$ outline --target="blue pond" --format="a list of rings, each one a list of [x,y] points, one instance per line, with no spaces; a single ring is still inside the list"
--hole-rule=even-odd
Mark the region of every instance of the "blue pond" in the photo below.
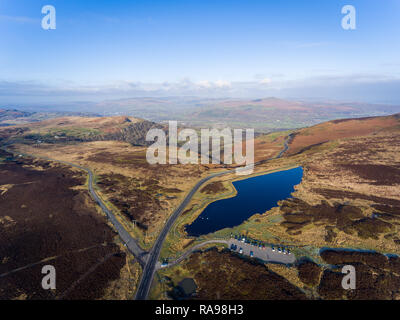
[[[221,229],[233,227],[239,225],[256,213],[263,213],[276,206],[278,201],[287,199],[294,190],[294,186],[300,183],[303,175],[303,170],[301,166],[293,169],[277,172],[233,182],[233,184],[237,191],[237,195],[232,198],[219,200],[208,205],[197,219],[190,225],[185,226],[189,236],[198,236],[214,232]]]

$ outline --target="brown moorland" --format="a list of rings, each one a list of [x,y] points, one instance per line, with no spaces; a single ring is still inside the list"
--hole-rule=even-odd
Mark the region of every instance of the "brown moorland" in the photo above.
[[[136,123],[144,120],[142,120],[131,117],[120,116],[112,117],[87,117],[69,116],[71,117],[66,117],[50,119],[39,122],[29,124],[30,131],[52,129],[50,128],[65,129],[79,127],[91,129],[95,129],[105,133],[110,133],[115,132],[119,129],[124,127],[132,123]]]
[[[15,152],[21,152],[37,156],[66,161],[89,168],[95,173],[98,190],[103,198],[108,201],[118,211],[122,214],[122,218],[130,222],[125,225],[132,227],[131,221],[136,220],[138,228],[147,233],[146,242],[154,240],[163,224],[173,209],[177,207],[184,196],[194,185],[196,181],[211,173],[219,165],[193,165],[149,164],[146,159],[146,148],[136,146],[120,141],[94,141],[74,144],[43,144],[35,147],[30,145],[20,144],[13,145]]]
[[[0,299],[92,299],[103,298],[107,289],[113,281],[119,281],[126,262],[125,253],[113,242],[116,235],[103,216],[98,213],[86,190],[82,186],[87,178],[82,172],[72,171],[67,167],[44,161],[34,161],[29,159],[19,158],[14,161],[7,161],[0,165],[0,290]],[[41,286],[42,277],[41,268],[49,264],[56,268],[57,290],[43,290]],[[126,282],[121,282],[122,287],[130,285]]]
[[[208,250],[194,253],[190,257],[182,266],[186,273],[192,276],[198,287],[196,299],[249,300],[299,300],[306,299],[306,295],[298,288],[281,276],[273,272],[263,265],[256,262],[243,259],[226,251],[219,252],[215,249]]]
[[[322,270],[317,264],[312,261],[308,260],[304,260],[306,261],[302,261],[297,265],[299,279],[305,284],[309,286],[315,286],[319,284],[321,274]]]
[[[335,120],[322,123],[311,127],[298,130],[294,135],[294,137],[291,142],[288,154],[295,154],[302,151],[307,150],[308,147],[339,139],[363,136],[379,132],[383,129],[397,128],[398,130],[400,124],[399,119],[399,115],[392,115],[394,116],[375,117]]]
[[[312,244],[318,246],[350,246],[370,248],[387,252],[400,252],[398,234],[400,223],[399,217],[400,199],[400,157],[400,131],[391,129],[362,137],[342,139],[330,144],[314,147],[295,156],[302,163],[304,171],[303,181],[296,188],[293,199],[281,201],[278,211],[284,218],[280,225],[286,229],[286,237],[304,244]]]
[[[66,143],[74,143],[86,141],[125,141],[133,145],[138,145],[142,146],[151,144],[145,140],[148,129],[155,128],[164,129],[164,126],[145,120],[132,117],[121,116],[109,117],[91,117],[69,116],[65,117],[53,118],[42,121],[4,127],[0,127],[0,140],[10,138],[21,143],[33,145],[43,143],[59,144]]]
[[[213,194],[220,193],[228,190],[226,189],[221,181],[215,181],[208,184],[202,188],[200,190],[201,193],[209,194]]]
[[[396,300],[400,298],[400,259],[397,257],[387,257],[381,254],[374,252],[364,252],[333,250],[326,250],[321,252],[321,257],[332,266],[324,270],[320,283],[317,289],[321,297],[325,299],[339,299],[362,300]],[[356,290],[343,290],[341,283],[344,275],[340,272],[343,265],[351,265],[355,267],[356,271]]]
[[[359,248],[400,254],[400,240],[398,236],[400,229],[399,211],[400,205],[400,181],[399,177],[400,161],[400,118],[396,116],[348,120],[343,120],[321,125],[327,128],[326,136],[319,140],[318,134],[309,141],[304,140],[295,153],[257,167],[256,173],[276,168],[300,165],[304,168],[303,180],[295,189],[294,198],[280,202],[279,206],[263,214],[252,217],[234,231],[246,233],[253,238],[281,244],[285,243],[299,249],[302,255],[309,248],[314,260],[314,250],[322,247]],[[362,262],[355,259],[346,261],[354,264],[363,284],[356,283],[360,289],[359,293],[343,292],[341,285],[342,275],[336,263],[330,267],[318,265],[314,262],[299,264],[297,279],[291,271],[279,273],[291,275],[290,281],[299,287],[298,280],[306,285],[304,289],[308,297],[331,299],[398,299],[398,271],[387,267],[386,263],[374,264],[372,256]],[[201,278],[205,286],[215,287],[213,283],[219,281],[207,273],[208,278]],[[182,264],[185,276],[193,276],[197,284],[200,278],[196,278],[195,271],[199,266],[194,267],[187,274],[188,268]],[[391,264],[396,265],[397,258],[389,258]],[[374,287],[378,288],[375,293],[370,292]],[[357,123],[361,129],[357,131]],[[241,272],[238,265],[237,272]],[[394,285],[390,284],[392,278]],[[235,283],[239,287],[243,285]]]

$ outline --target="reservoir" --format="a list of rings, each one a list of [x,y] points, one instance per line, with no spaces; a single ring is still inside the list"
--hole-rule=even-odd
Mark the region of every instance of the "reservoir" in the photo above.
[[[198,236],[208,234],[224,228],[230,228],[239,225],[256,213],[263,213],[276,206],[278,201],[290,198],[290,194],[294,191],[294,187],[300,183],[303,175],[303,171],[302,167],[297,167],[289,170],[281,171],[233,182],[233,184],[237,191],[237,195],[232,198],[219,200],[208,205],[197,219],[190,225],[186,225],[186,231],[189,236]]]

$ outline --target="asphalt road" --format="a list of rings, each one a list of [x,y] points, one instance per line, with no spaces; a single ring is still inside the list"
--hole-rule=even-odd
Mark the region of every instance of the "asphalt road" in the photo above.
[[[227,240],[210,240],[206,241],[196,245],[185,252],[177,259],[174,261],[169,262],[167,266],[165,267],[170,267],[178,264],[193,253],[194,252],[204,246],[208,244],[214,244],[216,243],[229,245],[229,241]],[[163,268],[159,262],[156,266],[156,268],[157,270],[161,268]]]
[[[56,162],[77,168],[83,170],[87,172],[89,177],[88,188],[89,186],[89,192],[94,200],[98,204],[109,219],[118,233],[121,239],[126,245],[129,251],[135,256],[138,261],[143,267],[146,263],[146,257],[148,253],[141,248],[137,243],[135,239],[131,236],[117,219],[113,213],[113,212],[108,209],[100,197],[98,196],[93,187],[94,176],[92,171],[88,168],[83,167],[76,164],[65,161],[57,160],[45,157],[40,157],[32,155],[20,153],[21,155]],[[13,154],[13,151],[7,149],[7,144],[3,145],[3,149]]]
[[[159,257],[162,246],[167,235],[172,226],[176,220],[183,211],[193,196],[200,187],[206,182],[215,177],[224,175],[231,172],[231,170],[229,171],[221,172],[213,174],[200,180],[184,199],[183,201],[170,217],[159,235],[150,252],[145,267],[144,267],[141,279],[136,295],[135,300],[143,300],[147,299],[155,271],[157,262]]]
[[[250,252],[253,252],[253,257],[261,260],[267,262],[271,262],[285,264],[291,264],[295,262],[296,258],[293,253],[287,254],[277,251],[278,246],[277,245],[274,252],[271,247],[267,246],[264,248],[260,248],[257,246],[247,243],[245,243],[235,239],[229,239],[228,245],[230,249],[232,244],[236,246],[236,250],[230,250],[240,253],[240,249],[242,249],[241,254],[251,256]]]
[[[157,239],[148,255],[146,263],[144,267],[139,285],[135,298],[137,300],[143,300],[147,299],[154,276],[162,246],[168,233],[178,217],[183,211],[197,190],[206,182],[213,178],[234,172],[236,169],[216,173],[204,178],[198,182],[185,198],[183,201],[170,217]],[[294,135],[290,134],[284,142],[284,147],[279,154],[275,157],[256,162],[254,165],[262,164],[274,159],[280,158],[289,148],[288,144]]]
[[[93,198],[101,208],[107,216],[111,222],[118,233],[121,239],[126,245],[128,249],[136,258],[143,267],[145,264],[147,252],[142,249],[137,243],[135,239],[130,235],[122,225],[116,218],[114,214],[106,207],[103,201],[99,198],[97,194],[93,188],[93,174],[91,170],[87,168],[80,167],[80,166],[69,163],[69,165],[72,165],[88,172],[89,176],[89,191]]]
[[[143,300],[147,299],[153,279],[162,246],[168,233],[178,217],[183,211],[193,196],[203,184],[216,177],[225,175],[233,172],[237,169],[233,169],[216,173],[202,179],[197,183],[170,217],[159,235],[150,252],[147,252],[140,248],[135,239],[131,236],[98,196],[93,188],[93,173],[90,169],[68,162],[43,157],[42,159],[53,161],[68,165],[86,171],[89,176],[89,191],[92,197],[111,221],[123,242],[125,243],[129,251],[136,257],[143,268],[142,275],[136,295],[135,300]],[[264,160],[254,163],[254,165],[257,165],[265,163],[273,159],[280,158],[288,149],[288,144],[294,135],[290,134],[285,141],[283,150],[275,157]],[[238,169],[238,172],[247,170],[245,167]],[[28,156],[39,158],[35,156],[25,155]]]
[[[209,240],[196,245],[185,252],[177,259],[174,261],[169,262],[167,266],[168,268],[176,265],[180,263],[194,252],[204,246],[208,244],[212,244],[217,243],[222,244],[226,244],[231,251],[238,252],[242,249],[242,254],[244,255],[251,256],[250,252],[253,251],[253,257],[261,260],[266,262],[270,262],[286,264],[291,264],[295,262],[296,258],[294,254],[285,254],[278,251],[277,248],[280,246],[276,246],[275,250],[268,246],[263,248],[231,238],[232,239],[226,240]],[[159,262],[156,266],[156,270],[163,268]],[[236,245],[236,250],[232,250],[232,245]]]

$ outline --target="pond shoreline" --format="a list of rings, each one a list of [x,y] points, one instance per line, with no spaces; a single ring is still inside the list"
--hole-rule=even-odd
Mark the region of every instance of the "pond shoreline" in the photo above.
[[[232,183],[233,187],[236,191],[236,195],[223,199],[219,199],[208,204],[197,218],[190,224],[185,226],[185,230],[188,236],[196,237],[212,233],[225,228],[231,228],[241,224],[255,214],[265,212],[277,205],[278,201],[290,198],[292,193],[296,190],[293,188],[301,182],[303,175],[303,169],[300,165],[296,167],[272,172],[234,181]]]

